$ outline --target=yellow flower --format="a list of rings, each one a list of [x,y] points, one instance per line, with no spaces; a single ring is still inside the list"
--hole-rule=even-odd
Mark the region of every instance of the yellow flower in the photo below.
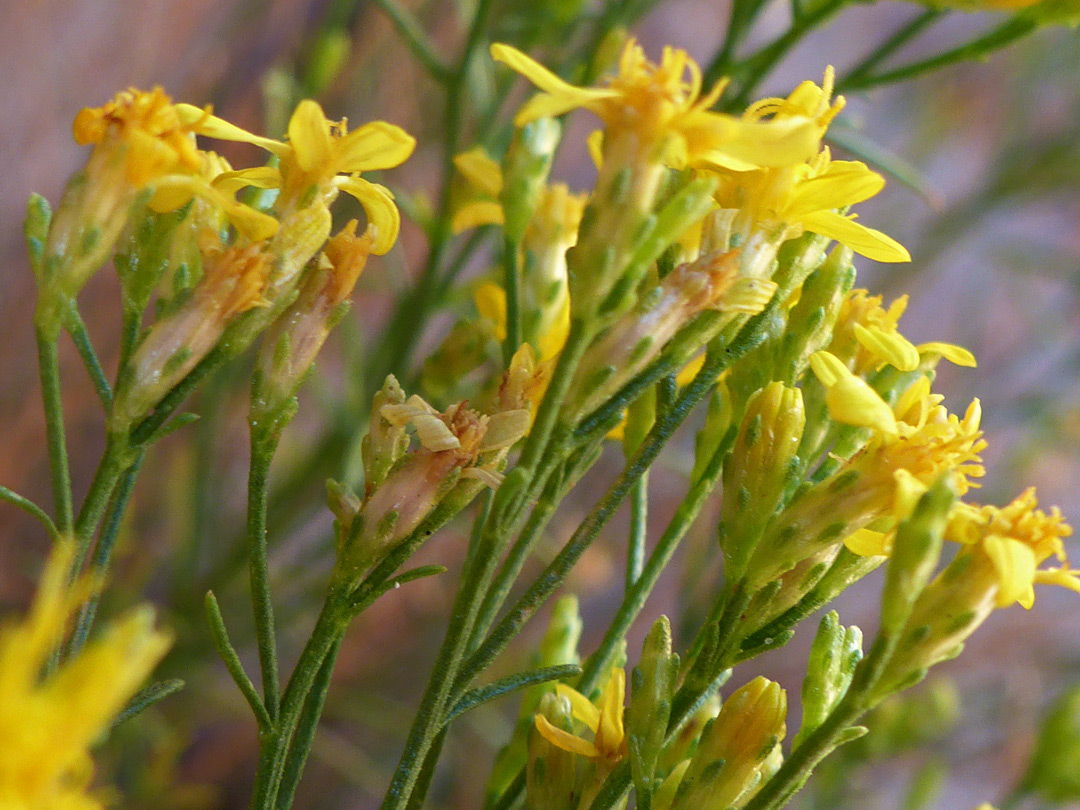
[[[148,92],[132,88],[117,94],[113,100],[98,108],[83,108],[73,122],[73,133],[76,143],[100,145],[116,142],[125,149],[125,165],[129,181],[138,188],[145,185],[155,177],[176,171],[199,172],[203,163],[193,136],[200,131],[209,114],[201,109],[197,116],[182,116],[178,108],[160,86]]]
[[[577,108],[586,108],[600,117],[609,132],[634,132],[642,149],[655,152],[667,165],[677,168],[703,161],[740,170],[802,162],[817,151],[821,131],[816,122],[798,114],[771,121],[745,119],[709,111],[725,87],[724,81],[702,96],[701,69],[682,49],[665,48],[658,65],[647,60],[641,47],[632,39],[625,44],[617,72],[604,87],[579,87],[569,84],[530,57],[508,45],[496,43],[490,47],[493,58],[526,77],[541,90],[518,113],[514,121],[519,127],[536,119],[561,115]]]
[[[503,209],[499,200],[503,187],[503,180],[501,168],[497,162],[490,157],[482,147],[477,147],[454,157],[454,164],[457,169],[479,193],[478,197],[469,201],[457,209],[452,220],[452,229],[456,233],[483,225],[501,225],[504,221]]]
[[[564,750],[590,758],[615,763],[626,755],[626,743],[624,726],[625,674],[621,668],[613,668],[610,676],[603,688],[596,705],[578,691],[559,683],[556,688],[557,694],[569,701],[574,718],[585,725],[593,734],[592,741],[557,728],[541,714],[535,714],[534,721],[538,732],[553,745]]]
[[[128,182],[137,190],[151,184],[156,191],[150,207],[159,212],[175,210],[196,195],[222,209],[240,232],[253,241],[271,236],[277,228],[276,220],[239,203],[230,195],[211,187],[209,181],[220,172],[224,161],[216,155],[207,155],[196,146],[195,134],[212,134],[214,119],[208,108],[201,110],[190,105],[175,104],[160,86],[148,92],[130,88],[99,108],[83,108],[73,122],[74,139],[81,145],[93,144],[98,149],[121,149]]]
[[[332,122],[327,119],[320,105],[311,99],[300,102],[289,121],[287,143],[256,136],[213,116],[207,117],[201,125],[201,132],[212,137],[253,143],[270,151],[278,157],[279,167],[263,167],[226,173],[214,182],[220,188],[237,188],[245,185],[281,189],[281,197],[276,206],[282,210],[291,205],[300,205],[313,190],[331,200],[340,189],[354,196],[364,208],[370,224],[376,227],[376,240],[371,251],[377,255],[385,254],[396,240],[400,225],[400,215],[389,189],[360,178],[360,172],[388,169],[400,165],[410,156],[415,146],[415,139],[399,127],[380,121],[371,122],[349,132],[346,121]],[[178,105],[182,117],[191,120],[202,112],[189,105]]]
[[[53,674],[40,675],[52,652],[63,642],[68,621],[90,590],[85,582],[72,587],[65,584],[74,549],[67,543],[54,552],[44,572],[30,613],[22,623],[6,625],[0,633],[0,736],[3,740],[3,753],[0,757],[0,807],[12,810],[100,810],[104,802],[89,792],[94,772],[89,748],[98,741],[165,653],[171,642],[167,633],[153,629],[153,612],[149,607],[139,608],[112,623],[78,654],[62,664]]]
[[[999,608],[1018,602],[1028,609],[1034,604],[1034,584],[1055,584],[1080,592],[1079,572],[1069,570],[1062,539],[1071,535],[1072,531],[1057,507],[1052,508],[1049,514],[1039,509],[1035,489],[1030,487],[1005,507],[959,504],[952,514],[946,534],[947,538],[981,551],[991,562],[997,577],[996,603]],[[1052,555],[1067,567],[1039,570],[1039,566]]]
[[[767,228],[785,227],[791,239],[808,231],[835,240],[872,259],[884,262],[910,262],[910,255],[905,248],[886,234],[858,223],[852,215],[846,216],[836,211],[873,197],[884,187],[884,178],[859,161],[832,161],[829,149],[825,148],[813,160],[797,165],[743,172],[717,171],[721,183],[716,193],[717,203],[725,208],[739,209],[740,217]]]
[[[951,413],[942,404],[943,396],[931,393],[929,378],[924,376],[912,383],[891,409],[874,390],[829,352],[820,351],[810,357],[812,370],[827,390],[826,401],[831,418],[840,423],[871,428],[876,432],[864,450],[853,461],[872,456],[891,474],[903,470],[928,486],[942,471],[951,470],[957,473],[956,483],[961,494],[974,485],[967,479],[982,476],[984,472],[979,454],[985,445],[980,428],[981,408],[978,400],[973,400],[962,419]]]
[[[841,307],[832,339],[828,351],[845,362],[856,374],[865,374],[876,370],[887,363],[902,371],[914,371],[924,358],[938,356],[963,367],[976,367],[976,360],[972,353],[962,347],[947,343],[933,342],[914,345],[898,331],[898,322],[908,305],[908,296],[904,295],[894,300],[887,309],[883,307],[883,296],[870,296],[865,288],[851,291]]]

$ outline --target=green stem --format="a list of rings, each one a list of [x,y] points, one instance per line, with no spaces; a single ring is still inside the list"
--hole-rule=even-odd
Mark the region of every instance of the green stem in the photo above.
[[[506,316],[506,335],[503,348],[503,360],[505,368],[509,368],[513,356],[522,342],[522,331],[520,297],[521,263],[521,252],[519,243],[507,236],[504,242],[504,253],[503,260],[505,272]]]
[[[73,564],[72,575],[81,569],[93,537],[119,479],[134,460],[128,456],[129,452],[127,438],[119,434],[110,433],[107,437],[106,447],[82,505],[76,518],[73,531],[77,546],[77,554]]]
[[[107,573],[111,560],[112,551],[119,533],[143,458],[142,454],[123,475],[113,494],[102,532],[99,538],[90,562],[90,570],[97,576],[102,577]],[[68,657],[73,656],[81,650],[89,636],[94,621],[99,600],[99,594],[94,593],[82,606],[68,648]]]
[[[92,344],[85,324],[78,310],[73,303],[67,314],[66,327],[87,370],[103,408],[107,411],[111,408],[112,400],[112,390]]]
[[[278,443],[277,435],[269,435],[253,427],[251,433],[251,444],[248,489],[247,534],[247,549],[250,587],[265,706],[272,721],[278,717],[279,685],[276,634],[268,569],[267,530],[268,483],[269,468]]]
[[[340,647],[340,638],[330,648],[318,672],[303,706],[297,725],[296,733],[287,756],[276,802],[276,810],[288,810],[292,805],[298,785],[314,741],[315,734],[320,720]]]
[[[747,31],[752,24],[761,8],[765,5],[766,0],[735,0],[731,7],[728,26],[722,46],[707,67],[703,75],[703,86],[709,88],[730,71],[734,60],[735,51],[741,43]]]
[[[21,509],[37,519],[44,525],[50,537],[53,541],[59,540],[60,536],[58,529],[48,514],[35,503],[4,486],[0,485],[0,499],[5,501]]]
[[[628,535],[627,562],[625,574],[625,592],[630,593],[641,576],[645,560],[647,533],[648,501],[648,473],[647,470],[633,486],[630,495],[630,526]]]
[[[824,22],[842,8],[847,0],[825,0],[809,14],[794,18],[788,31],[740,64],[737,71],[743,78],[737,94],[730,102],[724,102],[722,106],[726,110],[740,110],[747,106],[752,95],[763,80],[768,76],[779,61],[808,33],[816,29]]]
[[[874,70],[897,50],[941,17],[942,11],[938,9],[926,9],[899,29],[846,74],[847,75],[837,81],[836,92],[843,92],[858,86]]]
[[[38,327],[37,334],[39,369],[46,428],[51,480],[57,518],[56,523],[61,533],[70,533],[74,524],[74,516],[68,455],[67,454],[62,400],[60,386],[58,350],[58,336],[54,331]]]
[[[453,72],[436,53],[426,34],[413,15],[395,0],[374,0],[388,17],[412,54],[430,75],[439,82],[445,83],[452,79]]]
[[[327,596],[312,633],[300,656],[281,698],[277,720],[272,729],[260,735],[260,756],[254,784],[251,806],[252,810],[273,810],[285,772],[288,755],[306,703],[329,654],[339,642],[351,617],[346,590],[333,587]],[[299,753],[299,749],[293,748],[293,756],[306,756],[306,752]]]
[[[912,63],[884,73],[866,76],[857,82],[848,81],[847,88],[853,90],[875,87],[913,78],[957,62],[982,58],[994,51],[1005,47],[1033,31],[1038,27],[1038,23],[1030,19],[1018,17],[1013,17],[987,33],[968,42],[930,58]]]

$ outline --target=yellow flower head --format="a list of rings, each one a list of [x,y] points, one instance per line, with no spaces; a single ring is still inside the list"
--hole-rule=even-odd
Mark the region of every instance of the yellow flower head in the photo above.
[[[514,122],[519,126],[540,118],[560,115],[580,107],[599,115],[610,133],[634,132],[644,149],[657,151],[663,161],[676,169],[702,160],[736,169],[748,169],[801,162],[817,152],[820,131],[816,122],[798,114],[768,121],[739,118],[709,111],[726,86],[723,81],[703,96],[701,69],[682,49],[666,47],[658,64],[648,61],[641,47],[632,39],[625,44],[617,72],[603,87],[579,87],[569,84],[525,54],[508,45],[496,43],[490,48],[493,58],[526,77],[541,90],[518,112]]]
[[[64,641],[68,620],[91,590],[85,582],[69,587],[66,580],[74,549],[65,543],[53,555],[44,572],[37,595],[27,618],[19,624],[6,624],[0,632],[0,735],[4,741],[0,765],[0,807],[16,810],[99,810],[104,804],[89,792],[94,770],[89,751],[141,685],[172,643],[168,634],[153,628],[153,612],[147,607],[137,609],[107,626],[94,641],[48,676],[40,675],[52,652]]]
[[[921,377],[908,388],[892,408],[861,378],[855,375],[831,353],[821,350],[809,358],[814,373],[827,390],[826,401],[831,419],[844,424],[871,428],[876,432],[855,462],[861,466],[875,467],[892,475],[902,471],[928,487],[944,470],[956,473],[956,485],[962,493],[974,485],[968,479],[984,475],[980,454],[985,447],[980,427],[981,409],[978,399],[973,401],[962,418],[948,412],[942,403],[943,397],[931,392],[929,378]]]
[[[870,296],[866,289],[855,289],[850,292],[840,309],[829,352],[842,360],[857,374],[868,374],[888,363],[901,371],[913,371],[927,358],[943,358],[963,367],[976,367],[975,355],[963,347],[941,342],[932,342],[914,345],[898,331],[898,322],[908,306],[908,295],[899,296],[885,309],[882,296]]]
[[[184,115],[160,86],[148,92],[131,88],[116,95],[113,100],[98,108],[83,108],[73,122],[73,133],[76,143],[100,145],[115,141],[126,149],[125,162],[128,178],[137,188],[145,185],[155,177],[176,171],[197,172],[201,169],[202,160],[194,138],[209,116],[207,111],[199,110],[197,116]]]
[[[889,262],[911,261],[905,248],[886,234],[858,223],[851,215],[846,216],[836,211],[873,197],[884,187],[884,178],[859,161],[832,161],[829,149],[825,148],[813,159],[799,165],[743,172],[717,171],[720,182],[715,198],[721,207],[739,210],[741,219],[769,228],[784,227],[792,239],[805,232],[816,233],[846,245],[856,252],[878,261]]]
[[[553,745],[564,750],[590,758],[603,760],[608,763],[617,762],[627,754],[624,724],[625,674],[621,668],[613,668],[596,704],[574,689],[559,683],[556,688],[557,694],[569,700],[573,717],[587,727],[593,734],[592,741],[557,728],[541,714],[536,714],[533,719],[538,732]]]
[[[267,149],[279,158],[279,167],[262,167],[223,174],[214,183],[220,187],[234,188],[246,185],[282,189],[278,209],[301,203],[314,190],[330,199],[342,190],[355,197],[364,208],[370,224],[375,226],[376,240],[371,252],[380,255],[386,253],[396,240],[400,225],[400,215],[389,189],[363,179],[359,173],[391,168],[400,165],[410,156],[415,146],[415,139],[399,127],[380,121],[371,122],[349,132],[346,120],[330,122],[317,101],[305,100],[300,102],[289,121],[287,143],[256,136],[213,116],[203,122],[200,132],[213,137],[252,143]],[[182,116],[193,118],[198,110],[188,105],[179,105]]]
[[[1039,509],[1035,489],[1030,487],[1005,507],[958,504],[951,515],[946,534],[947,538],[969,546],[974,553],[982,553],[990,560],[997,578],[996,605],[1002,608],[1017,602],[1030,609],[1034,601],[1034,583],[1055,584],[1080,592],[1080,572],[1069,570],[1062,539],[1073,533],[1056,506],[1048,513]],[[1064,564],[1063,568],[1039,570],[1038,566],[1053,555]]]

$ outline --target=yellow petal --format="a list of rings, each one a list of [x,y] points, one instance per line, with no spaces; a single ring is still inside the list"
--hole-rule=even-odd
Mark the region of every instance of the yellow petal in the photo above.
[[[417,140],[400,127],[381,121],[375,121],[364,125],[342,137],[336,146],[336,171],[346,173],[381,170],[395,167],[405,162],[413,152]]]
[[[623,721],[625,694],[625,673],[623,669],[616,668],[602,690],[600,697],[600,713],[599,730],[597,734],[598,748],[602,747],[606,752],[614,752],[621,746],[625,736]]]
[[[253,134],[225,120],[213,115],[208,115],[204,109],[189,104],[181,103],[173,106],[182,124],[189,126],[198,123],[197,133],[208,137],[224,140],[250,143],[262,147],[279,156],[288,152],[289,147],[279,141]]]
[[[501,225],[504,221],[503,209],[500,203],[493,201],[483,200],[465,204],[455,212],[451,222],[451,226],[453,233],[457,234],[469,229],[486,225]]]
[[[790,200],[784,208],[783,216],[797,222],[804,215],[818,211],[842,208],[865,200],[879,193],[886,183],[882,176],[870,170],[863,163],[837,161],[831,163],[825,173],[797,184]]]
[[[810,356],[810,362],[814,373],[827,389],[826,402],[831,418],[843,424],[873,428],[890,437],[898,436],[898,429],[892,409],[865,381],[851,373],[836,357],[827,352],[819,351]]]
[[[214,187],[230,195],[245,187],[253,187],[261,189],[281,188],[282,178],[279,168],[268,166],[223,172],[215,177],[211,182]]]
[[[892,365],[900,371],[913,371],[919,366],[919,350],[898,332],[884,330],[878,327],[865,327],[860,324],[856,323],[853,330],[857,341],[866,349],[877,357]]]
[[[305,99],[298,104],[290,119],[288,126],[288,136],[296,157],[297,162],[302,170],[310,172],[319,167],[329,167],[333,145],[328,121],[320,105],[315,100]]]
[[[577,690],[560,683],[556,687],[556,693],[570,702],[573,717],[583,723],[595,734],[599,728],[601,716],[598,708]]]
[[[765,167],[779,167],[802,163],[817,153],[820,141],[818,126],[811,120],[799,117],[770,121],[749,121],[717,113],[703,113],[694,118],[693,131],[687,133],[691,158],[708,162],[736,171],[742,171]]]
[[[502,192],[503,184],[503,179],[500,165],[488,155],[482,147],[477,147],[454,156],[454,164],[458,171],[476,188],[489,197],[497,199]]]
[[[565,345],[568,336],[570,325],[570,318],[569,299],[564,299],[564,304],[559,316],[545,332],[539,336],[539,355],[541,362],[550,360],[557,356]]]
[[[863,528],[847,536],[843,541],[845,546],[852,552],[861,556],[887,556],[891,554],[894,535]]]
[[[1062,586],[1074,591],[1080,594],[1080,572],[1074,570],[1064,569],[1047,569],[1043,570],[1037,570],[1035,574],[1035,583]]]
[[[335,183],[338,187],[355,197],[365,209],[369,226],[375,227],[375,242],[372,247],[372,254],[383,255],[392,247],[397,238],[400,227],[400,214],[390,191],[381,185],[372,183],[354,175],[337,177]]]
[[[492,281],[483,281],[475,289],[473,295],[475,304],[480,316],[495,324],[496,338],[501,341],[506,339],[506,325],[507,315],[506,294],[502,287]]]
[[[958,345],[940,342],[928,342],[930,343],[919,344],[916,348],[920,355],[925,354],[937,354],[955,364],[964,367],[977,367],[976,359],[972,352]]]
[[[886,234],[859,224],[853,220],[831,211],[820,211],[802,217],[800,221],[807,230],[835,240],[868,258],[882,262],[910,262],[910,255],[905,248]]]
[[[563,750],[591,758],[598,758],[600,753],[594,744],[556,727],[542,715],[536,714],[534,718],[535,727],[540,735],[553,745]]]
[[[999,607],[1006,607],[1018,601],[1030,608],[1033,597],[1032,586],[1036,577],[1036,560],[1034,552],[1029,546],[1012,538],[989,534],[984,540],[983,547],[992,563],[998,578],[998,590],[996,602]]]
[[[542,65],[514,47],[500,43],[493,43],[490,50],[493,59],[506,65],[526,78],[544,92],[536,96],[523,106],[515,118],[515,125],[521,126],[539,118],[558,116],[575,108],[586,106],[596,101],[617,96],[616,91],[577,87],[568,83]]]

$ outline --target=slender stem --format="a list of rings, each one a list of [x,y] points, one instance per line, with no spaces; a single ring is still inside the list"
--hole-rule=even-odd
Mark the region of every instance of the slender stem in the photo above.
[[[375,0],[376,5],[387,15],[414,57],[435,80],[445,83],[452,78],[452,71],[436,53],[426,34],[413,15],[395,0]]]
[[[278,792],[285,774],[287,757],[305,705],[327,657],[341,638],[350,618],[348,607],[348,593],[333,586],[327,596],[312,633],[299,658],[280,701],[278,718],[272,730],[261,735],[261,746],[251,805],[252,810],[272,810],[276,805]]]
[[[641,576],[645,560],[648,508],[648,472],[646,471],[632,487],[630,495],[630,525],[628,538],[627,561],[625,576],[625,592],[630,593]]]
[[[91,341],[85,324],[77,308],[72,304],[67,314],[66,327],[87,370],[103,408],[107,411],[111,408],[112,400],[112,389],[101,365]]]
[[[52,540],[58,540],[60,536],[58,529],[47,513],[32,501],[4,486],[0,485],[0,499],[5,501],[23,510],[38,520],[44,525]]]
[[[1038,23],[1030,19],[1014,17],[985,34],[959,46],[927,59],[911,63],[896,69],[875,75],[868,75],[855,82],[847,80],[847,88],[853,90],[879,86],[913,78],[956,62],[981,58],[996,50],[1003,48],[1038,28]]]
[[[268,478],[270,464],[278,443],[276,436],[270,436],[252,427],[248,490],[247,543],[250,586],[265,705],[271,719],[275,720],[278,715],[279,688],[276,635],[268,567],[267,534]]]
[[[867,76],[896,51],[941,17],[942,11],[938,9],[926,9],[899,29],[847,73],[844,77],[837,81],[836,92],[843,92],[860,84]]]
[[[90,562],[90,570],[99,576],[104,576],[110,565],[112,551],[119,533],[143,458],[142,454],[123,475],[113,494],[102,532],[99,538]],[[95,593],[81,607],[75,628],[68,646],[68,656],[74,656],[84,646],[93,625],[100,596]]]
[[[287,755],[276,802],[276,810],[289,810],[294,800],[296,790],[308,758],[322,713],[337,657],[340,650],[340,638],[331,646],[318,672],[303,706],[297,725],[296,733]]]
[[[771,72],[776,65],[803,37],[841,9],[847,0],[825,0],[810,13],[794,18],[788,31],[741,63],[737,72],[744,77],[736,95],[731,101],[723,104],[726,110],[736,110],[745,108],[757,87]]]
[[[766,0],[734,0],[731,7],[728,25],[722,46],[707,67],[703,75],[703,85],[708,88],[729,72],[733,63],[735,52]]]
[[[126,436],[110,433],[107,438],[106,447],[82,505],[76,518],[73,531],[77,546],[76,558],[73,564],[73,574],[81,568],[91,541],[119,479],[134,460],[128,457],[128,445]]]
[[[60,386],[58,350],[58,335],[52,331],[38,327],[37,332],[39,370],[43,401],[52,487],[56,512],[56,524],[61,533],[70,533],[74,525],[74,516],[68,455],[67,454],[62,400]]]
[[[503,260],[505,272],[504,286],[506,297],[506,335],[503,348],[503,358],[504,366],[509,368],[512,357],[522,342],[522,323],[520,302],[521,252],[519,243],[508,236],[504,241],[504,253]]]

